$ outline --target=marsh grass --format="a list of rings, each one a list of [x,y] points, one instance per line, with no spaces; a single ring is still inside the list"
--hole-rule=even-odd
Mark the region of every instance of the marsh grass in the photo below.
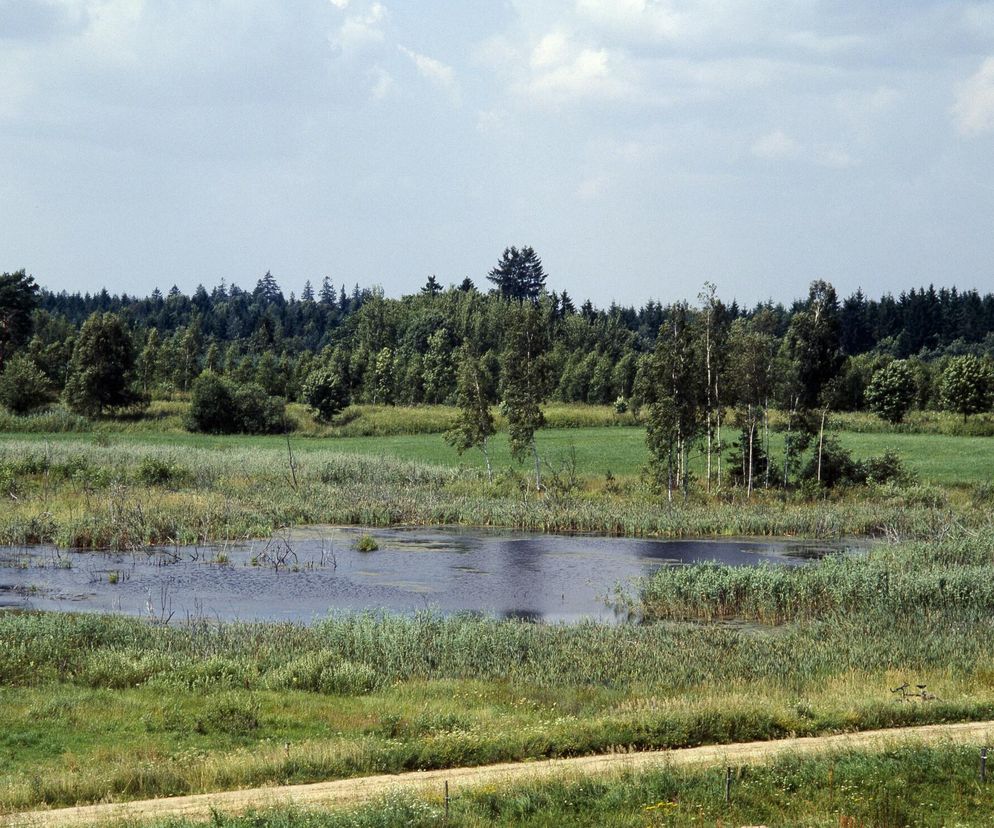
[[[580,476],[567,492],[552,485],[545,493],[533,493],[521,473],[510,467],[490,486],[481,471],[384,456],[344,454],[319,442],[293,454],[293,468],[285,443],[222,441],[183,444],[112,436],[106,439],[6,440],[0,447],[0,494],[5,500],[0,516],[0,543],[11,545],[48,542],[67,548],[134,548],[149,544],[184,544],[266,537],[277,528],[304,524],[403,525],[459,525],[561,532],[595,532],[614,535],[673,537],[707,535],[799,536],[833,538],[857,535],[884,535],[904,538],[931,537],[951,522],[974,522],[985,512],[965,497],[930,487],[859,489],[812,501],[768,492],[749,499],[734,491],[712,499],[701,494],[673,504],[638,479],[607,488],[598,480]]]
[[[749,619],[772,625],[800,619],[834,619],[854,614],[927,619],[936,612],[968,620],[994,617],[994,529],[990,526],[976,531],[955,531],[940,542],[874,546],[864,553],[831,555],[815,566],[794,568],[767,566],[737,568],[713,564],[665,568],[642,582],[636,606],[630,607],[648,619]]]
[[[804,615],[778,628],[688,623],[559,626],[425,614],[410,618],[372,615],[333,617],[310,627],[281,624],[158,624],[122,617],[27,614],[0,615],[0,756],[0,808],[8,810],[110,798],[158,796],[280,782],[301,782],[363,774],[603,752],[619,745],[629,749],[677,747],[881,727],[994,717],[994,620],[970,601],[905,613],[889,602],[817,618]],[[955,540],[932,546],[937,560],[980,567],[985,554]],[[904,682],[927,685],[934,698],[911,704],[890,691]]]

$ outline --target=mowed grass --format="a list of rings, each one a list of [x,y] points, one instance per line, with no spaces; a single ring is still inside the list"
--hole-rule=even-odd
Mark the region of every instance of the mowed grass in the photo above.
[[[896,451],[909,469],[924,482],[940,485],[968,485],[990,481],[994,475],[994,438],[902,433],[864,433],[845,431],[833,432],[856,459],[882,455],[887,450]],[[563,470],[575,455],[576,471],[582,477],[603,479],[609,472],[617,478],[638,476],[648,461],[644,429],[636,425],[543,429],[538,434],[538,446],[546,474],[552,469]],[[305,437],[291,434],[290,443],[293,451],[302,454],[329,452],[393,458],[453,468],[483,469],[483,456],[477,449],[460,454],[438,433],[351,437]],[[284,436],[216,436],[199,434],[142,432],[93,435],[88,433],[18,434],[16,439],[55,442],[187,447],[216,450],[263,449],[286,451],[287,441]],[[490,453],[495,471],[510,468],[531,471],[530,457],[520,466],[511,456],[506,434],[499,433],[491,440]],[[782,449],[783,434],[772,432],[770,441],[775,463]],[[694,473],[702,476],[706,459],[700,450],[692,458]],[[727,429],[724,435],[726,443],[738,435]],[[723,464],[727,470],[731,450],[726,448]]]

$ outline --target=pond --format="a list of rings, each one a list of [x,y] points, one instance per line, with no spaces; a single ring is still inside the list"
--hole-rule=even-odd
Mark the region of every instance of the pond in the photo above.
[[[226,620],[311,622],[332,612],[379,611],[408,614],[427,609],[447,614],[460,612],[558,622],[618,620],[608,601],[616,586],[653,573],[658,567],[710,561],[739,566],[766,564],[795,566],[841,547],[811,542],[743,540],[657,540],[453,530],[394,529],[368,530],[322,527],[275,536],[268,541],[200,547],[160,547],[128,553],[68,552],[48,547],[0,548],[0,608],[121,613],[176,620],[203,617]],[[358,552],[355,542],[366,533],[379,545],[375,551]]]

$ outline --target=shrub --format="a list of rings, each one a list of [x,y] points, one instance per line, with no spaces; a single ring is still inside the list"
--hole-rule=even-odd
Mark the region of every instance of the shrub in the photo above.
[[[50,392],[50,384],[43,372],[25,355],[18,355],[10,359],[0,376],[0,403],[14,414],[23,415],[41,406],[46,403]]]
[[[371,552],[379,549],[378,543],[373,536],[366,534],[358,538],[355,544],[356,550],[360,552]]]
[[[165,486],[178,484],[192,479],[191,472],[174,461],[157,457],[145,456],[139,463],[135,473],[136,480],[145,485]]]
[[[907,469],[899,455],[894,450],[887,450],[883,455],[869,458],[864,464],[865,475],[867,483],[882,484],[892,483],[904,486],[916,482],[915,475]]]
[[[839,485],[852,484],[861,484],[866,482],[866,471],[861,463],[853,459],[851,453],[843,447],[835,437],[825,436],[821,457],[820,481],[822,485],[829,488]],[[816,480],[818,476],[818,453],[817,447],[802,472],[802,480]]]
[[[270,434],[283,432],[286,426],[285,403],[281,398],[269,396],[260,384],[248,383],[235,388],[233,396],[234,407],[237,413],[238,431],[251,434]]]
[[[216,434],[238,433],[267,434],[282,432],[286,426],[285,403],[279,398],[269,396],[262,387],[254,383],[238,385],[208,370],[199,376],[192,386],[190,414],[187,423],[188,430]]]
[[[884,419],[893,424],[901,422],[911,407],[918,393],[918,383],[914,372],[906,360],[897,360],[875,372],[865,394],[870,409]]]
[[[303,399],[310,407],[318,418],[324,421],[329,421],[349,404],[348,388],[341,375],[327,368],[318,368],[311,372],[306,381],[302,391]]]
[[[225,695],[209,700],[203,715],[197,720],[195,728],[198,733],[220,733],[230,735],[245,735],[259,729],[259,720],[256,708],[234,695]]]
[[[223,378],[211,371],[205,371],[194,381],[191,391],[191,402],[187,426],[188,430],[216,434],[231,433],[237,430],[237,416],[234,406],[231,384]]]

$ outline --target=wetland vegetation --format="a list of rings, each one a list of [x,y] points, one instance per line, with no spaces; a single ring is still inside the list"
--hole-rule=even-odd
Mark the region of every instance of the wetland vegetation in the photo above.
[[[578,311],[564,295],[484,295],[471,286],[391,301],[376,293],[285,301],[270,278],[256,292],[107,301],[101,309],[45,294],[23,325],[4,370],[7,413],[0,414],[0,544],[54,544],[60,566],[99,552],[283,538],[315,523],[363,527],[365,558],[380,556],[376,527],[472,527],[654,538],[718,537],[875,538],[869,550],[800,567],[695,565],[658,569],[619,601],[639,623],[563,625],[435,613],[335,615],[309,625],[84,614],[0,612],[0,812],[498,761],[684,746],[994,717],[994,535],[989,451],[991,379],[983,319],[969,343],[955,344],[944,328],[914,353],[883,335],[853,341],[847,322],[869,322],[871,305],[838,304],[830,285],[818,282],[795,308],[728,309],[709,291],[700,305]],[[480,791],[458,800],[453,824],[588,824],[610,813],[617,824],[682,824],[740,818],[904,824],[952,801],[968,825],[981,796],[965,782],[957,749],[920,753],[856,754],[751,770],[731,811],[708,798],[714,771],[656,771],[638,776]],[[436,824],[437,802],[398,800],[342,816],[282,813],[255,817],[255,824]],[[898,802],[898,784],[874,782],[884,772],[935,799],[909,810]],[[820,784],[829,762],[844,778],[847,799]],[[954,781],[939,792],[928,774],[947,772]],[[127,575],[108,572],[106,588],[127,587]],[[916,696],[894,689],[925,686]]]

